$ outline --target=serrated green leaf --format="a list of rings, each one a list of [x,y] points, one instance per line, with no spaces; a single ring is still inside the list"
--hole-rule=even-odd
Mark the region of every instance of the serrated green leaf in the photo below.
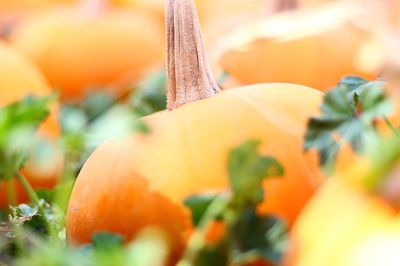
[[[201,195],[197,195],[189,197],[190,198],[185,199],[184,204],[191,210],[193,225],[197,226],[201,220],[204,214],[210,205],[218,196],[219,195],[207,194],[199,194]]]
[[[8,180],[14,177],[15,173],[24,166],[28,159],[30,151],[30,148],[35,131],[39,126],[47,117],[49,114],[48,105],[54,98],[53,96],[41,97],[28,96],[20,101],[6,106],[0,109],[0,180]]]
[[[256,213],[255,209],[251,208],[248,208],[241,212],[239,219],[232,229],[236,250],[234,250],[234,256],[233,261],[238,263],[240,265],[261,259],[276,263],[280,261],[287,245],[288,239],[288,233],[286,225],[279,219],[272,216],[261,216]]]
[[[364,79],[360,77],[354,76],[347,76],[343,78],[342,78],[339,83],[338,85],[347,87],[347,91],[348,90],[351,92],[355,90],[361,86],[369,82],[369,81]]]
[[[265,178],[280,176],[284,174],[284,169],[276,159],[267,156],[263,156],[258,153],[258,148],[262,142],[255,140],[250,140],[240,145],[229,153],[228,158],[228,169],[230,184],[235,204],[241,205],[256,204],[262,201],[264,197],[263,192],[262,183]]]
[[[345,143],[349,143],[356,152],[362,152],[367,136],[375,131],[375,121],[383,116],[387,115],[392,110],[391,105],[385,94],[383,82],[377,81],[370,82],[357,77],[345,77],[338,83],[337,87],[327,93],[321,106],[321,115],[310,119],[307,126],[304,143],[304,148],[306,151],[314,148],[318,150],[321,164],[326,169],[333,166],[341,146]]]

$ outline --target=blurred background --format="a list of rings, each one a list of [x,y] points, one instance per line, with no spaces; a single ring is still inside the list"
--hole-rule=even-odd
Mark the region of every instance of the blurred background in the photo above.
[[[39,141],[30,147],[31,159],[22,171],[35,190],[43,190],[40,196],[54,206],[61,239],[65,240],[65,214],[71,189],[83,164],[91,152],[107,138],[125,136],[133,132],[132,120],[166,109],[165,36],[164,0],[0,0],[0,107],[4,107],[32,94],[42,96],[54,93],[57,97],[50,105],[50,115],[40,127],[38,133]],[[392,123],[398,128],[400,92],[400,0],[195,0],[208,56],[214,76],[223,90],[252,84],[278,82],[302,84],[325,92],[334,87],[343,76],[355,75],[368,80],[381,80],[386,82],[390,98],[398,109]],[[8,194],[9,178],[0,179],[0,222],[0,233],[3,223],[9,226],[9,217],[25,218],[35,211],[30,210],[20,216],[8,206],[28,202],[29,197],[19,183],[15,184],[13,197]],[[0,251],[0,263],[12,261],[14,254],[3,255]],[[13,141],[0,141],[0,153],[5,145]],[[135,130],[147,131],[142,125],[135,124]],[[41,259],[47,256],[44,251],[36,265],[41,265]],[[56,196],[46,200],[52,190]],[[6,249],[2,245],[0,240],[0,250]],[[45,247],[55,248],[50,243]],[[23,265],[31,265],[29,260]]]
[[[350,74],[359,75],[366,78],[385,77],[396,80],[399,64],[397,49],[399,44],[400,4],[397,0],[347,0],[343,1],[315,0],[196,0],[199,15],[214,74],[224,80],[222,87],[229,88],[239,85],[266,82],[290,82],[303,84],[322,90],[332,87],[340,77]],[[78,100],[86,91],[98,88],[120,91],[136,82],[147,73],[163,67],[165,46],[164,35],[164,1],[159,0],[0,0],[0,36],[7,42],[26,54],[41,70],[52,87],[60,90],[63,100]]]

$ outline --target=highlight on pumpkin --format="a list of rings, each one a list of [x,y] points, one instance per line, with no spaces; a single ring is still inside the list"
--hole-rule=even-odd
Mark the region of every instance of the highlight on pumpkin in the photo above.
[[[400,193],[398,164],[400,151],[400,115],[398,87],[400,83],[398,3],[391,0],[217,0],[0,0],[0,174],[0,265],[136,265],[140,266],[191,265],[375,266],[400,264],[398,217]]]

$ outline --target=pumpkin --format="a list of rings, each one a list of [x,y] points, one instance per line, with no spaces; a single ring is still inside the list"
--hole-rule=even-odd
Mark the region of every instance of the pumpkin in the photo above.
[[[40,96],[49,95],[51,92],[49,85],[43,76],[36,67],[24,56],[4,42],[0,42],[0,106],[4,106],[19,100],[28,95],[32,94]],[[61,168],[61,159],[57,158],[54,162],[48,162],[44,167],[37,164],[32,161],[28,163],[23,172],[25,173],[32,186],[36,188],[50,188],[56,184]],[[39,135],[53,143],[59,135],[59,129],[57,121],[56,113],[52,112],[48,119],[43,123],[39,129]],[[9,203],[7,199],[8,182],[4,182],[0,181],[0,208],[7,207]],[[26,202],[28,199],[27,195],[23,190],[20,184],[16,183],[16,190],[17,203]],[[52,111],[56,111],[55,106]]]
[[[41,8],[62,2],[71,2],[71,0],[11,0],[0,0],[0,37],[7,38],[12,31],[16,24],[17,24],[27,15],[32,12],[34,12],[40,8]]]
[[[220,41],[217,56],[221,66],[225,71],[244,84],[250,84],[262,82],[292,82],[312,87],[323,91],[333,87],[342,76],[349,75],[355,75],[370,79],[375,77],[383,60],[383,53],[380,42],[371,31],[359,27],[354,23],[363,13],[356,4],[346,3],[327,6],[323,8],[286,12],[245,25],[229,34]]]
[[[12,43],[27,54],[41,69],[53,87],[60,89],[62,99],[76,99],[82,96],[87,89],[107,88],[114,90],[125,88],[138,78],[145,70],[161,60],[164,48],[161,27],[151,16],[137,12],[123,9],[113,10],[107,9],[105,1],[89,0],[77,6],[56,8],[40,12],[25,20],[15,31],[11,39]]]
[[[288,255],[288,262],[284,265],[303,266],[326,265],[357,266],[397,265],[400,259],[399,255],[400,231],[400,219],[398,211],[399,195],[399,140],[390,143],[389,153],[385,152],[376,152],[376,158],[357,158],[350,167],[345,170],[338,172],[335,176],[328,179],[307,205],[299,217],[292,230],[292,248]]]
[[[196,5],[198,10],[199,18],[203,25],[203,29],[205,40],[212,45],[224,32],[245,22],[246,21],[251,21],[258,17],[259,18],[271,13],[276,10],[280,0],[221,0],[217,1],[213,0],[195,0]],[[112,0],[113,3],[118,6],[126,6],[134,8],[139,8],[143,11],[149,11],[159,19],[163,25],[164,13],[164,0]]]
[[[261,152],[276,157],[285,167],[285,175],[281,178],[267,180],[264,184],[267,199],[260,206],[259,213],[272,213],[281,217],[290,225],[300,210],[321,182],[315,157],[302,154],[302,141],[307,118],[317,113],[323,93],[307,87],[291,84],[261,84],[221,92],[212,76],[204,48],[193,1],[185,0],[169,0],[167,12],[167,35],[168,109],[148,116],[141,120],[151,131],[146,134],[134,134],[126,139],[106,141],[89,157],[79,175],[72,192],[67,213],[67,239],[72,244],[88,243],[93,234],[100,231],[110,231],[123,234],[127,240],[134,239],[141,227],[157,225],[169,232],[173,224],[178,228],[184,228],[182,216],[186,211],[181,202],[190,195],[211,191],[224,191],[228,188],[227,167],[227,156],[230,150],[248,139],[262,139]],[[162,198],[165,203],[153,204],[151,200],[144,201],[134,191],[140,191],[148,197]],[[180,234],[169,234],[170,238],[177,241]],[[181,210],[181,214],[172,216],[177,208]],[[178,250],[179,245],[174,245],[172,250]],[[171,213],[166,219],[166,213]]]

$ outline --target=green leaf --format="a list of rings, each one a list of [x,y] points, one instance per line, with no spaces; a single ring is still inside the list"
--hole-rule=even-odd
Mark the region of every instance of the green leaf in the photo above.
[[[57,191],[54,189],[39,189],[35,190],[36,194],[37,194],[38,198],[42,199],[46,202],[50,202],[50,203],[54,201],[56,194]]]
[[[85,113],[86,117],[88,117],[89,121],[93,121],[94,120],[99,116],[100,116],[105,112],[109,110],[117,101],[116,97],[112,94],[109,92],[102,90],[98,91],[95,91],[88,94],[82,103],[79,104],[79,109]]]
[[[101,232],[96,234],[95,234],[92,239],[92,243],[95,250],[108,250],[122,247],[124,239],[121,235],[111,233],[107,232]]]
[[[145,116],[153,113],[159,111],[166,109],[166,104],[167,100],[166,95],[166,75],[165,71],[162,71],[151,75],[139,84],[138,87],[134,93],[131,98],[131,102],[133,106],[134,112],[140,116]]]
[[[37,240],[33,243],[37,243],[34,248],[31,247],[22,254],[24,255],[20,257],[13,261],[13,265],[20,266],[65,266],[69,265],[90,266],[98,265],[93,262],[93,257],[91,253],[82,250],[66,248],[65,246],[61,245],[55,245],[49,242],[39,242],[39,244]]]
[[[211,245],[207,246],[202,250],[201,251],[195,263],[196,266],[214,266],[229,265],[228,263],[229,259],[228,248],[226,241],[222,241],[222,242],[216,245]]]
[[[37,213],[39,212],[37,207],[32,207],[26,204],[19,204],[21,205],[15,207],[11,207],[11,219],[13,222],[24,223],[24,222],[32,220],[33,217],[39,214]]]
[[[280,176],[284,174],[284,169],[277,160],[271,157],[260,155],[257,150],[261,143],[260,141],[254,140],[250,140],[240,145],[231,151],[228,157],[228,166],[229,178],[235,204],[240,206],[252,204],[256,204],[262,201],[264,197],[263,192],[262,183],[265,178]]]
[[[49,114],[48,105],[54,98],[53,96],[41,97],[28,96],[22,100],[4,107],[0,109],[0,180],[8,180],[14,177],[15,173],[24,166],[29,156],[31,146],[35,131],[39,126],[47,117]]]
[[[279,219],[272,216],[258,216],[254,208],[246,208],[240,215],[239,219],[232,229],[231,237],[234,239],[236,249],[233,252],[233,261],[240,265],[252,262],[259,259],[263,259],[275,263],[279,263],[286,248],[288,240],[288,233],[286,225]]]
[[[138,119],[134,121],[133,126],[133,130],[138,133],[145,134],[149,134],[151,131],[150,127],[145,123],[144,122],[143,120]]]
[[[345,143],[349,143],[356,152],[362,152],[365,145],[366,139],[370,134],[374,134],[376,129],[375,124],[376,120],[388,114],[393,109],[384,91],[385,83],[378,81],[369,81],[356,77],[345,77],[338,83],[337,87],[327,93],[321,106],[321,115],[310,119],[307,126],[304,145],[304,150],[314,149],[318,149],[321,166],[328,168],[333,166],[341,146]]]
[[[5,221],[7,219],[8,215],[7,211],[2,209],[0,209],[0,224],[1,222],[1,221]]]
[[[32,203],[30,205],[26,204],[21,204],[17,206],[10,206],[11,213],[9,218],[12,223],[19,226],[23,226],[26,228],[28,228],[34,232],[43,236],[47,236],[49,232],[47,226],[46,219],[51,223],[53,223],[55,219],[50,205],[43,200],[40,200],[40,206],[45,209],[45,217],[41,217],[38,206]]]
[[[199,195],[191,196],[184,201],[184,203],[191,211],[193,224],[196,226],[199,224],[204,214],[210,205],[218,196],[219,195],[207,194],[201,194]]]

